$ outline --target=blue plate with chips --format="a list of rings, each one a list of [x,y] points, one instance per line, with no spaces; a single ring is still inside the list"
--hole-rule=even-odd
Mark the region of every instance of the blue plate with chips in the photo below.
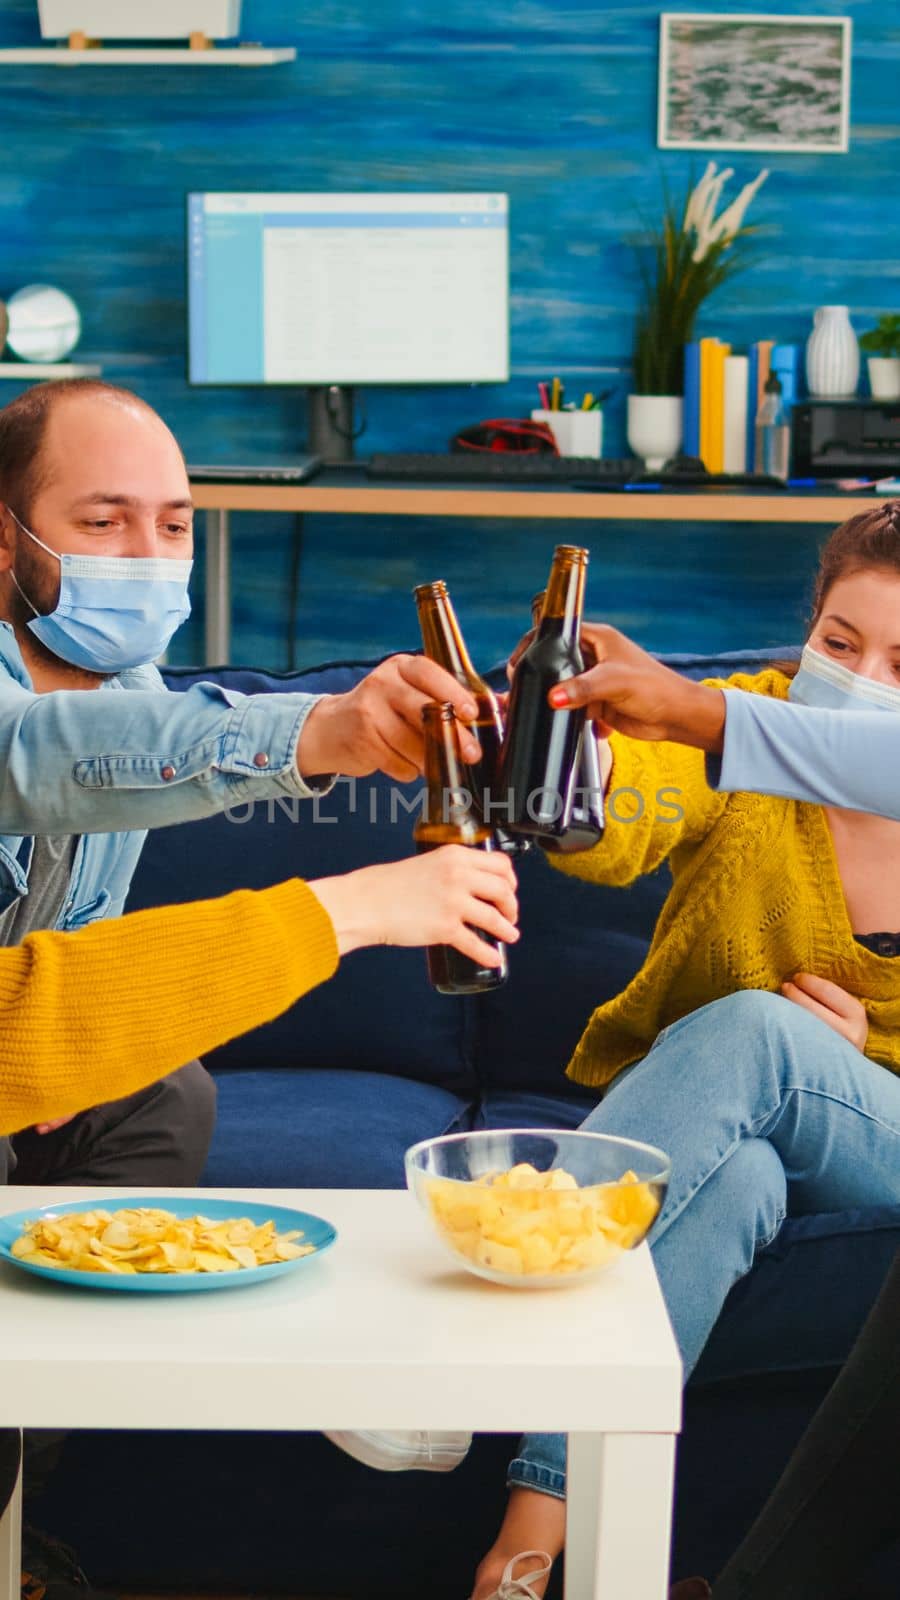
[[[106,1202],[64,1202],[0,1216],[0,1259],[12,1267],[75,1287],[118,1292],[160,1293],[187,1292],[249,1287],[313,1264],[338,1238],[334,1226],[321,1217],[295,1209],[243,1201],[189,1198],[177,1194],[170,1196],[110,1196]],[[175,1219],[202,1217],[214,1225],[245,1218],[256,1227],[271,1221],[278,1236],[299,1231],[301,1236],[291,1242],[301,1247],[312,1246],[310,1253],[257,1266],[240,1266],[219,1271],[181,1270],[157,1271],[89,1271],[40,1263],[12,1253],[13,1244],[24,1235],[28,1222],[85,1216],[102,1211],[111,1214],[136,1209],[166,1212]]]

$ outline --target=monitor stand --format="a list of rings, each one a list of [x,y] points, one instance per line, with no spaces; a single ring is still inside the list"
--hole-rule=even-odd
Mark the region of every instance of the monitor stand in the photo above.
[[[352,387],[331,385],[308,387],[308,449],[328,464],[337,464],[352,460],[354,456],[354,441],[358,434],[354,427],[354,391]]]

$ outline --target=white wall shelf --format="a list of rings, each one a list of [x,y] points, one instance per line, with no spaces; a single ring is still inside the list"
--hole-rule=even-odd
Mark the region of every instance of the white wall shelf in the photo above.
[[[0,362],[0,379],[63,379],[100,377],[102,370],[101,366],[91,364]]]
[[[150,66],[226,66],[257,67],[274,65],[296,59],[296,49],[291,47],[277,48],[252,45],[243,45],[235,47],[193,49],[186,47],[105,47],[78,49],[66,47],[17,47],[0,49],[0,66],[7,63],[40,66],[81,67],[135,65]]]

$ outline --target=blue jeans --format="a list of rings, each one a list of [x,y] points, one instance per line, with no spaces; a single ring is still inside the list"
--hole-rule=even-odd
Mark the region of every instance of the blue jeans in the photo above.
[[[756,1253],[772,1241],[785,1217],[900,1202],[900,1078],[869,1060],[820,1019],[777,994],[744,990],[706,1006],[662,1031],[646,1058],[622,1075],[582,1127],[641,1140],[665,1149],[672,1159],[672,1177],[665,1204],[651,1234],[651,1248],[687,1377],[695,1365],[733,1284],[751,1269]],[[529,1435],[510,1467],[509,1482],[561,1497],[565,1494],[565,1435]]]

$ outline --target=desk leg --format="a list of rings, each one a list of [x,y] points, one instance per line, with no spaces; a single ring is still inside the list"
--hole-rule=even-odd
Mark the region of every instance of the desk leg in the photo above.
[[[230,576],[230,536],[229,513],[224,510],[206,510],[205,514],[206,558],[206,587],[205,662],[209,666],[226,665],[230,659],[231,607]]]
[[[304,525],[304,517],[302,513],[294,515],[294,524],[291,551],[291,562],[289,588],[289,611],[286,670],[293,672],[296,668],[296,637],[297,617],[300,589],[300,574],[303,549]]]
[[[568,1478],[565,1600],[665,1600],[668,1584],[675,1438],[666,1434],[577,1434],[568,1435]]]
[[[0,1600],[19,1600],[21,1584],[22,1477],[20,1468],[15,1488],[5,1512],[0,1517]]]

